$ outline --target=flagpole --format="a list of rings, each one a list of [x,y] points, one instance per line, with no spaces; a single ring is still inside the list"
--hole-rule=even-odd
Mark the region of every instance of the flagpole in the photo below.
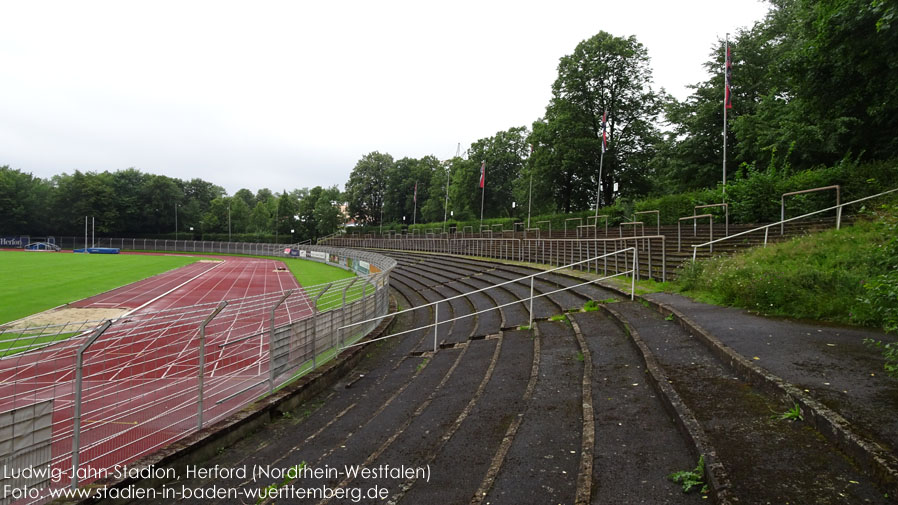
[[[532,178],[533,164],[531,160],[530,167],[530,179],[529,183],[528,204],[528,215],[527,228],[530,228],[531,213],[532,197]],[[533,147],[530,143],[530,158],[532,158],[533,152]]]
[[[483,210],[484,208],[485,186],[485,160],[483,160],[481,170],[481,184],[480,184],[482,191],[481,211],[480,222],[480,229],[477,233],[482,233]]]
[[[417,191],[417,182],[416,180],[415,187],[413,201],[414,201],[413,220],[413,227],[416,223],[416,209],[417,197],[416,199]]]
[[[725,42],[725,69],[724,73],[725,83],[725,98],[723,108],[723,152],[722,175],[722,181],[723,185],[722,189],[724,201],[725,200],[726,182],[726,171],[727,123],[727,110],[728,100],[730,100],[729,79],[729,71],[730,59],[728,45],[728,34],[727,32]]]
[[[603,162],[604,152],[604,146],[600,156],[600,165],[598,182],[596,207],[595,214],[596,218],[598,215],[598,211],[599,211],[601,191],[602,177]]]
[[[597,197],[595,214],[597,219],[600,204],[601,191],[604,153],[606,148],[606,139],[605,135],[606,129],[607,111],[603,112],[602,125],[602,147],[600,157],[600,165],[597,189]],[[597,220],[593,225],[597,225]]]

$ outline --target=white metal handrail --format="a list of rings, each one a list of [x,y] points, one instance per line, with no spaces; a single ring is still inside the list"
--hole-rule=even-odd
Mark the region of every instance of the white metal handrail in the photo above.
[[[681,249],[681,225],[682,221],[686,220],[690,220],[697,221],[697,219],[705,218],[709,218],[710,239],[713,240],[713,214],[703,214],[701,215],[690,216],[679,218],[678,223],[678,253]]]
[[[894,189],[858,199],[838,205],[809,213],[799,216],[764,225],[745,231],[700,244],[696,245],[692,245],[693,249],[693,263],[696,259],[697,248],[706,246],[713,247],[714,242],[715,243],[734,238],[761,230],[765,230],[765,238],[764,245],[766,246],[769,228],[800,219],[833,210],[837,210],[837,222],[840,220],[843,207],[889,194],[898,191],[898,187]]]
[[[659,235],[661,234],[660,229],[660,210],[647,210],[645,211],[638,211],[634,212],[633,221],[636,221],[636,216],[643,214],[656,214],[656,234]]]
[[[631,301],[635,296],[635,274],[638,263],[638,253],[636,247],[629,247],[580,261],[528,275],[476,290],[449,297],[433,302],[392,313],[394,316],[429,307],[434,305],[434,322],[420,327],[371,340],[345,346],[344,349],[350,347],[364,344],[398,336],[434,326],[434,346],[433,351],[437,352],[437,330],[438,325],[516,304],[530,301],[530,321],[531,327],[533,317],[532,300],[539,297],[546,296],[603,280],[631,273]],[[633,268],[616,274],[592,280],[572,286],[533,296],[533,280],[538,276],[564,269],[571,268],[575,266],[629,251],[633,251]],[[518,283],[526,279],[530,279],[531,296],[527,298],[490,308],[485,310],[443,321],[439,321],[438,304],[461,298],[514,283]],[[370,319],[343,326],[337,329],[340,330],[372,322],[380,319]]]
[[[708,208],[723,207],[725,214],[725,236],[728,235],[728,221],[729,223],[728,214],[728,203],[717,203],[719,204],[714,204],[700,205],[694,206],[694,215],[696,215],[697,209],[702,208]],[[697,221],[694,221],[694,237],[696,234]]]
[[[785,193],[781,195],[781,220],[785,220],[785,197],[795,195],[821,191],[832,189],[836,189],[836,207],[839,207],[840,201],[840,185],[832,185],[828,186],[815,188]],[[837,229],[839,229],[841,213],[839,209],[837,217]],[[781,236],[784,232],[784,227],[781,221]]]

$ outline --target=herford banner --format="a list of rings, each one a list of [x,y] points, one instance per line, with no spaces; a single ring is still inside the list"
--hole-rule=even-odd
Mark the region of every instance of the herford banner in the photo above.
[[[0,237],[0,247],[7,247],[22,248],[30,242],[29,236],[6,236],[4,237]]]

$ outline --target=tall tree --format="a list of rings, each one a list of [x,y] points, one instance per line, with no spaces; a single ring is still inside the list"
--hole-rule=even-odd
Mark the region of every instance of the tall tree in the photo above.
[[[620,183],[619,194],[638,195],[649,189],[649,164],[653,147],[660,137],[655,124],[662,107],[662,95],[653,90],[649,58],[645,47],[633,37],[624,38],[601,32],[577,45],[573,53],[561,58],[558,68],[558,77],[552,87],[553,97],[548,107],[545,120],[548,132],[541,140],[553,143],[553,155],[537,158],[534,163],[552,162],[568,174],[570,188],[560,205],[565,209],[583,206],[583,202],[574,199],[574,185],[581,186],[587,183],[587,173],[594,185],[598,178],[603,132],[602,117],[607,112],[606,129],[608,148],[604,155],[602,182],[603,204],[610,204],[613,199],[614,183]],[[547,174],[553,168],[540,167]]]
[[[342,199],[342,195],[337,186],[332,186],[331,188],[322,188],[314,205],[313,212],[316,233],[310,238],[316,238],[325,236],[334,233],[342,223],[342,214],[340,211],[340,206]]]
[[[346,185],[346,195],[349,213],[359,224],[373,224],[379,222],[386,188],[386,175],[388,170],[394,163],[393,157],[388,154],[383,154],[375,151],[365,155],[358,162],[351,172],[349,180]]]
[[[386,180],[384,202],[384,220],[388,222],[402,222],[404,216],[406,218],[405,223],[422,222],[421,210],[428,197],[431,178],[435,170],[439,169],[440,165],[439,161],[433,156],[427,156],[421,159],[403,158],[398,160],[386,170]],[[417,184],[417,207],[415,203],[415,190]],[[415,212],[419,213],[417,219],[412,216]]]
[[[16,234],[23,233],[44,235],[58,232],[51,228],[49,221],[49,207],[52,194],[52,189],[47,182],[35,177],[31,174],[12,169],[8,166],[0,166],[0,234]]]

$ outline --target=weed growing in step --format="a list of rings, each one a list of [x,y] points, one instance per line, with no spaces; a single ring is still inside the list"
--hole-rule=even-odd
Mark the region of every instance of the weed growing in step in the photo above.
[[[803,416],[800,409],[800,406],[796,403],[793,407],[789,409],[782,413],[775,416],[774,417],[780,420],[799,421],[803,421]]]
[[[517,329],[520,330],[524,330],[528,331],[532,329],[532,326],[528,325],[519,325]]]
[[[429,359],[428,358],[424,358],[418,365],[417,364],[416,371],[419,372],[425,367],[426,367],[429,361]]]
[[[588,300],[584,305],[582,309],[583,312],[589,312],[598,311],[599,309],[599,303],[594,300]]]
[[[606,304],[615,303],[619,302],[619,300],[615,298],[605,298],[607,299],[600,300],[599,303]]]
[[[585,357],[583,353],[578,351],[575,356],[576,360],[582,362],[584,361]]]
[[[671,313],[669,314],[664,319],[667,321],[674,321],[675,319],[675,317],[673,313]]]
[[[571,326],[570,320],[568,318],[566,314],[555,314],[557,315],[550,316],[548,319],[549,321],[560,322],[569,326]]]
[[[692,471],[680,471],[670,474],[669,477],[673,482],[682,485],[683,493],[688,493],[694,489],[698,488],[702,494],[709,493],[708,485],[704,482],[705,474],[705,466],[703,454],[699,459],[697,466]]]

